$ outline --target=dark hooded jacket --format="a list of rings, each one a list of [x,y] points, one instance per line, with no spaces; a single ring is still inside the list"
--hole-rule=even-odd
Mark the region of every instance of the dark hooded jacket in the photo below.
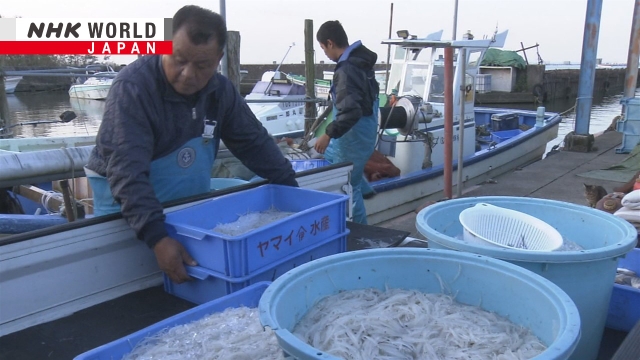
[[[379,93],[379,85],[375,78],[374,66],[377,60],[377,54],[357,42],[352,49],[348,48],[336,65],[333,78],[332,93],[336,108],[334,121],[327,126],[326,134],[333,138],[339,138],[352,128],[361,117],[371,115],[373,111],[373,103]]]
[[[244,100],[228,79],[217,73],[191,102],[176,92],[167,81],[161,65],[161,56],[146,56],[123,69],[113,81],[105,106],[105,112],[87,168],[107,177],[115,200],[120,203],[122,214],[139,238],[152,247],[167,234],[164,225],[163,207],[156,197],[149,179],[151,162],[171,153],[190,140],[203,134],[205,117],[218,120],[218,126],[214,135],[216,141],[222,140],[231,153],[256,174],[277,184],[297,186],[295,174],[289,161],[284,158],[275,142],[252,112]]]

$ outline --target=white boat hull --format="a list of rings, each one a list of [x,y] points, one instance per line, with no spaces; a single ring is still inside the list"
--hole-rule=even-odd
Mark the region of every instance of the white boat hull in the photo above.
[[[0,237],[0,317],[0,337],[32,326],[57,319],[97,304],[116,298],[134,291],[161,284],[162,276],[152,251],[138,239],[123,219],[107,220],[94,219],[88,226],[79,223],[60,225],[71,229],[44,229],[45,235],[27,234],[26,240],[14,237],[12,243],[3,242]],[[301,188],[340,193],[347,184],[352,165],[344,165],[296,178]],[[169,212],[207,200],[202,200],[169,208],[164,211]]]
[[[104,100],[108,95],[111,84],[89,85],[81,84],[79,85],[72,85],[69,91],[69,96],[72,98],[84,99],[97,100]]]
[[[5,93],[8,94],[12,94],[16,91],[15,90],[22,78],[21,76],[10,76],[5,78],[4,82],[5,86]]]
[[[438,200],[444,197],[444,177],[442,169],[431,171],[425,170],[419,175],[413,175],[417,178],[422,176],[424,180],[411,183],[408,176],[404,181],[408,184],[402,186],[398,186],[390,190],[380,191],[372,198],[365,200],[369,224],[376,224],[413,211],[429,200]],[[542,158],[548,142],[557,137],[559,123],[544,129],[538,134],[505,151],[498,152],[493,155],[469,165],[463,166],[463,187],[473,186],[494,177]],[[452,186],[457,186],[457,167],[453,166]]]

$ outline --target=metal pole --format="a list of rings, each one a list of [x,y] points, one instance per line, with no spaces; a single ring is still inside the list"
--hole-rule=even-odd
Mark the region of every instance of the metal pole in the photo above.
[[[283,57],[283,58],[275,70],[276,73],[280,71],[279,70],[281,66],[286,58],[292,47],[295,46],[295,43],[292,43],[289,47],[287,51]],[[313,46],[312,49],[313,51]]]
[[[525,49],[522,41],[521,44],[522,49],[517,51],[522,51],[525,58],[525,61],[527,65],[529,65],[528,60]]]
[[[453,27],[452,40],[456,40],[457,30],[457,24],[458,6],[458,0],[455,0],[454,11],[453,23]]]
[[[458,63],[460,79],[460,87],[459,124],[459,144],[458,155],[457,178],[457,196],[458,198],[462,196],[463,182],[463,165],[464,143],[465,116],[466,80],[466,49],[460,47],[459,52],[460,59]]]
[[[578,97],[576,103],[576,114],[575,133],[578,135],[588,135],[589,131],[590,111],[591,111],[596,64],[596,60],[599,30],[602,8],[602,0],[588,0],[587,7],[584,31],[581,64],[579,79]]]
[[[305,45],[305,99],[315,99],[315,68],[314,51],[313,20],[311,19],[305,19],[304,27]],[[316,105],[310,102],[305,102],[305,134],[309,133],[316,118]]]
[[[390,58],[391,46],[390,44],[388,45],[387,58],[386,72],[385,83],[385,94],[389,93],[388,83],[389,79],[390,63]],[[390,17],[389,28],[388,38],[391,39],[392,33],[393,8],[393,3],[391,3]]]
[[[640,51],[640,0],[636,0],[635,3],[633,15],[633,20],[630,39],[626,72],[625,79],[624,98],[634,98],[637,82],[638,71]]]
[[[446,199],[452,199],[452,167],[453,169],[452,158],[453,118],[453,48],[449,47],[444,48],[445,72],[445,100],[444,115],[445,119],[444,128],[444,192]]]
[[[222,59],[221,64],[221,74],[225,76],[229,75],[228,74],[228,63],[226,47],[225,45],[225,52]],[[226,7],[225,0],[220,0],[219,2],[220,10],[220,14],[225,21],[226,24]]]
[[[8,118],[9,113],[7,100],[5,88],[5,83],[4,76],[0,73],[0,129],[4,128],[8,123],[9,119]],[[0,136],[2,135],[0,132]]]

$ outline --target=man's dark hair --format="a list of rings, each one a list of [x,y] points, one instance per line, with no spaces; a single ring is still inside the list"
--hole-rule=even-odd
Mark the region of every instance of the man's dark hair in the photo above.
[[[349,45],[348,38],[344,29],[339,21],[336,20],[332,21],[328,21],[322,24],[319,29],[316,37],[318,42],[327,45],[328,40],[331,40],[334,44],[340,48],[347,48]]]
[[[187,5],[178,10],[173,17],[172,30],[173,35],[182,28],[186,27],[188,38],[195,45],[200,45],[205,44],[213,39],[217,40],[217,44],[221,50],[225,48],[227,37],[227,30],[225,21],[222,16],[214,12],[195,5]]]

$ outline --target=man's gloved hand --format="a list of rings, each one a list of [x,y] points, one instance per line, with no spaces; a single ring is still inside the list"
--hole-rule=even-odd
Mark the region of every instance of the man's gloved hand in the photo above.
[[[153,248],[159,267],[173,282],[179,284],[193,279],[188,276],[184,264],[192,266],[196,266],[197,262],[191,257],[183,246],[176,240],[170,237],[164,237]]]

